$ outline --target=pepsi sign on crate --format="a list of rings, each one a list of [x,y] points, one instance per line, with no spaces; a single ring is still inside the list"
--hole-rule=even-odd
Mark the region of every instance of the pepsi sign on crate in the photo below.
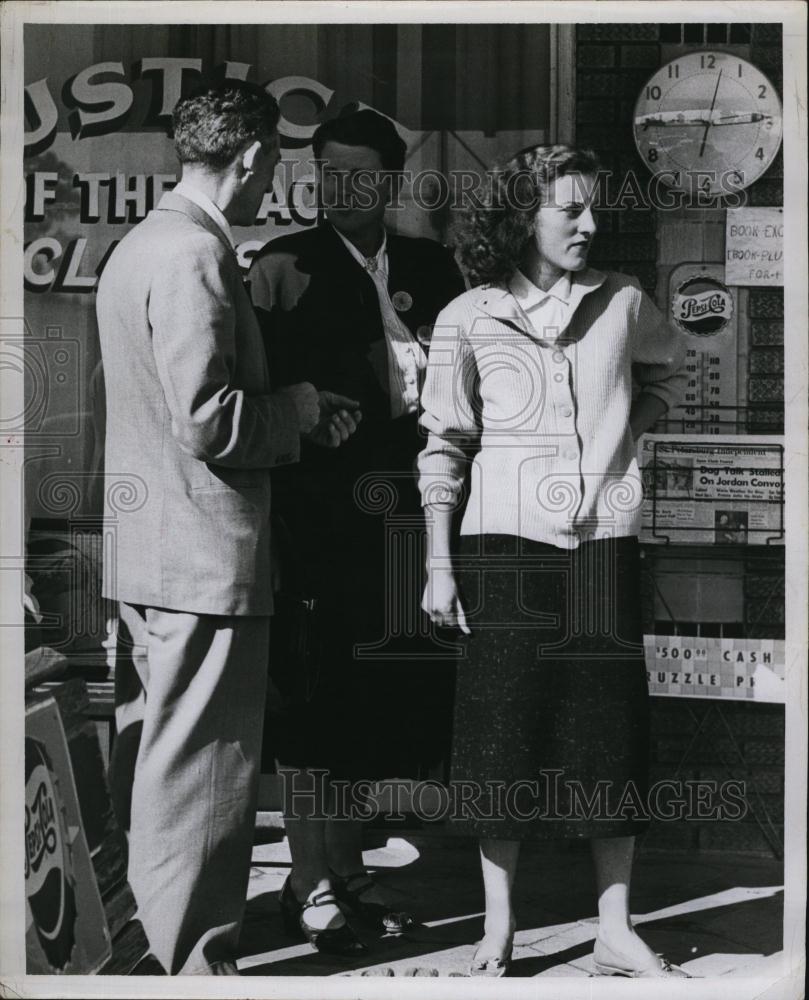
[[[26,943],[26,970],[28,974],[96,973],[111,955],[111,940],[82,823],[69,752],[58,706],[52,697],[33,702],[26,710],[25,731],[25,833]]]

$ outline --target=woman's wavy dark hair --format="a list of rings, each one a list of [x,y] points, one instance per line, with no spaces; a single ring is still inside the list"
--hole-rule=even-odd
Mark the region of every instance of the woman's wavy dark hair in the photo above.
[[[505,283],[518,267],[527,243],[533,237],[535,213],[546,197],[549,186],[556,178],[572,173],[595,175],[599,169],[599,163],[594,152],[565,145],[531,147],[518,153],[505,164],[494,168],[488,176],[486,189],[475,193],[456,228],[453,241],[473,285]]]

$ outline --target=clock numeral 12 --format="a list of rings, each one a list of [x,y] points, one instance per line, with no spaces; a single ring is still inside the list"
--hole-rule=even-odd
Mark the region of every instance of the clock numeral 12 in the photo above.
[[[702,55],[700,58],[700,66],[703,70],[707,66],[708,69],[713,69],[715,66],[715,56],[711,54],[706,55]]]

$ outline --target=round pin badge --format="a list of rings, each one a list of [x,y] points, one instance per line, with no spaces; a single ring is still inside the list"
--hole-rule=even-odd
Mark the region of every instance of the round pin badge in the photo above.
[[[719,333],[728,325],[733,315],[733,296],[727,286],[715,278],[702,275],[695,275],[688,278],[677,287],[672,299],[671,310],[674,321],[680,329],[689,334],[699,336],[713,336]]]
[[[391,300],[394,308],[397,312],[407,312],[412,306],[413,300],[410,294],[405,291],[396,291],[393,295]]]

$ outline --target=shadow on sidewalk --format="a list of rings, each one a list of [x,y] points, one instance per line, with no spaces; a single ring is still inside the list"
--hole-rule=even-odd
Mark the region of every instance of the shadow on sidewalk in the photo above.
[[[397,908],[408,909],[421,924],[399,938],[381,937],[358,921],[353,924],[370,951],[354,961],[318,953],[305,942],[294,941],[284,935],[276,897],[289,867],[288,854],[259,860],[240,942],[242,975],[301,976],[348,975],[392,965],[399,976],[410,966],[424,967],[422,974],[464,974],[483,931],[483,898],[476,844],[457,839],[403,835],[413,860],[400,865],[373,865],[374,851],[366,852],[366,861],[383,884],[402,898]],[[631,906],[638,930],[651,947],[676,964],[723,962],[725,972],[781,951],[783,907],[780,863],[768,859],[702,855],[675,857],[650,853],[636,859]],[[518,930],[512,976],[516,978],[560,974],[586,975],[593,970],[591,961],[597,909],[589,851],[578,845],[524,845],[514,891]]]

